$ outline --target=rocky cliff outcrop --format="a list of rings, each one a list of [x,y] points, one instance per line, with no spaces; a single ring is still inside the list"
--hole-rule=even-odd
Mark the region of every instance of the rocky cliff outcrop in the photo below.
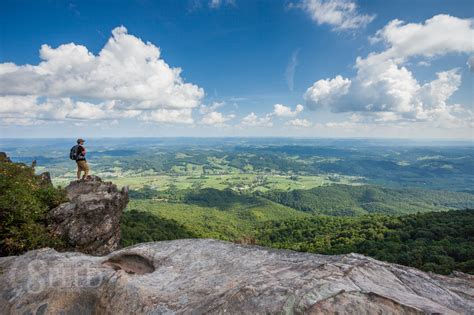
[[[11,163],[11,161],[7,154],[4,152],[0,152],[0,162],[4,162]]]
[[[21,256],[0,258],[0,303],[4,312],[10,314],[252,314],[433,314],[472,314],[474,307],[474,280],[471,276],[460,274],[451,277],[429,274],[407,267],[385,263],[356,254],[333,256],[320,255],[239,245],[215,240],[195,239],[148,243],[120,250],[103,257],[90,256],[79,253],[59,253],[51,249],[31,251]]]
[[[110,182],[104,182],[98,176],[93,176],[88,180],[83,180],[73,181],[65,188],[69,202],[64,203],[49,212],[48,217],[49,226],[52,231],[62,237],[68,244],[70,250],[75,250],[94,255],[104,255],[109,253],[118,248],[120,237],[120,220],[123,212],[128,202],[128,189],[125,187],[120,190],[115,185]]]

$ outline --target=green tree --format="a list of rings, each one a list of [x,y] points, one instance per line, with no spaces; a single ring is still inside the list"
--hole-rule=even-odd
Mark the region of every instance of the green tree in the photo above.
[[[4,161],[0,161],[0,256],[15,255],[28,250],[49,246],[50,247],[61,247],[62,241],[50,233],[46,226],[45,219],[46,213],[51,209],[57,206],[65,200],[65,193],[60,189],[54,188],[50,183],[46,182],[34,174],[34,169],[23,164]]]

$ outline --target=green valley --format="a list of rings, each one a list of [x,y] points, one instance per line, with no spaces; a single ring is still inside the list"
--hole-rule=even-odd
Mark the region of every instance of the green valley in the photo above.
[[[122,245],[126,246],[142,242],[188,238],[212,238],[236,242],[328,254],[356,252],[380,259],[440,273],[448,273],[454,270],[474,273],[473,259],[474,245],[472,226],[473,211],[474,207],[474,149],[469,142],[451,143],[332,139],[240,138],[140,138],[136,139],[94,139],[88,143],[88,160],[93,174],[121,186],[129,186],[130,201],[122,219]],[[64,139],[50,139],[47,143],[33,139],[17,140],[0,139],[0,145],[14,160],[28,164],[35,160],[36,172],[50,171],[55,186],[65,186],[75,178],[75,164],[65,157],[71,142]]]

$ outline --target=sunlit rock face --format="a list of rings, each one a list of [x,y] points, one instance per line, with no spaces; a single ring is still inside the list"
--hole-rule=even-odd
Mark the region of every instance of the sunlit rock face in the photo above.
[[[71,182],[66,188],[67,195],[69,202],[62,204],[50,212],[48,216],[48,223],[53,232],[65,239],[70,249],[93,255],[104,255],[109,253],[118,248],[120,237],[120,221],[123,211],[128,203],[128,189],[125,187],[120,190],[115,185],[110,182],[103,182],[98,176],[93,176],[88,180],[80,180]]]
[[[446,276],[430,274],[411,268],[382,262],[356,254],[329,256],[261,248],[205,239],[189,239],[142,244],[117,251],[103,257],[91,256],[75,252],[59,253],[51,249],[34,250],[21,256],[0,258],[0,304],[5,314],[231,314],[421,314],[425,313],[470,314],[474,308],[474,280],[472,276],[461,274]]]

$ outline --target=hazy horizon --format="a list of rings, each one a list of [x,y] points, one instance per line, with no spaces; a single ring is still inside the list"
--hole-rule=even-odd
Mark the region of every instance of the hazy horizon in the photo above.
[[[242,140],[255,141],[259,140],[263,143],[270,142],[275,140],[290,141],[327,141],[343,142],[345,141],[352,142],[371,141],[365,144],[395,144],[400,146],[407,145],[414,145],[421,144],[426,145],[430,144],[444,146],[465,145],[474,146],[474,139],[454,139],[432,138],[394,138],[360,137],[326,137],[292,136],[206,136],[167,136],[159,137],[155,136],[123,137],[85,137],[79,136],[77,137],[0,137],[0,151],[4,141],[26,141],[31,140],[36,142],[41,140],[74,142],[79,137],[86,138],[86,146],[94,143],[94,141],[119,140],[130,141],[135,139],[152,141],[157,140],[179,141],[182,140],[211,140],[215,141],[236,140],[234,141]]]

